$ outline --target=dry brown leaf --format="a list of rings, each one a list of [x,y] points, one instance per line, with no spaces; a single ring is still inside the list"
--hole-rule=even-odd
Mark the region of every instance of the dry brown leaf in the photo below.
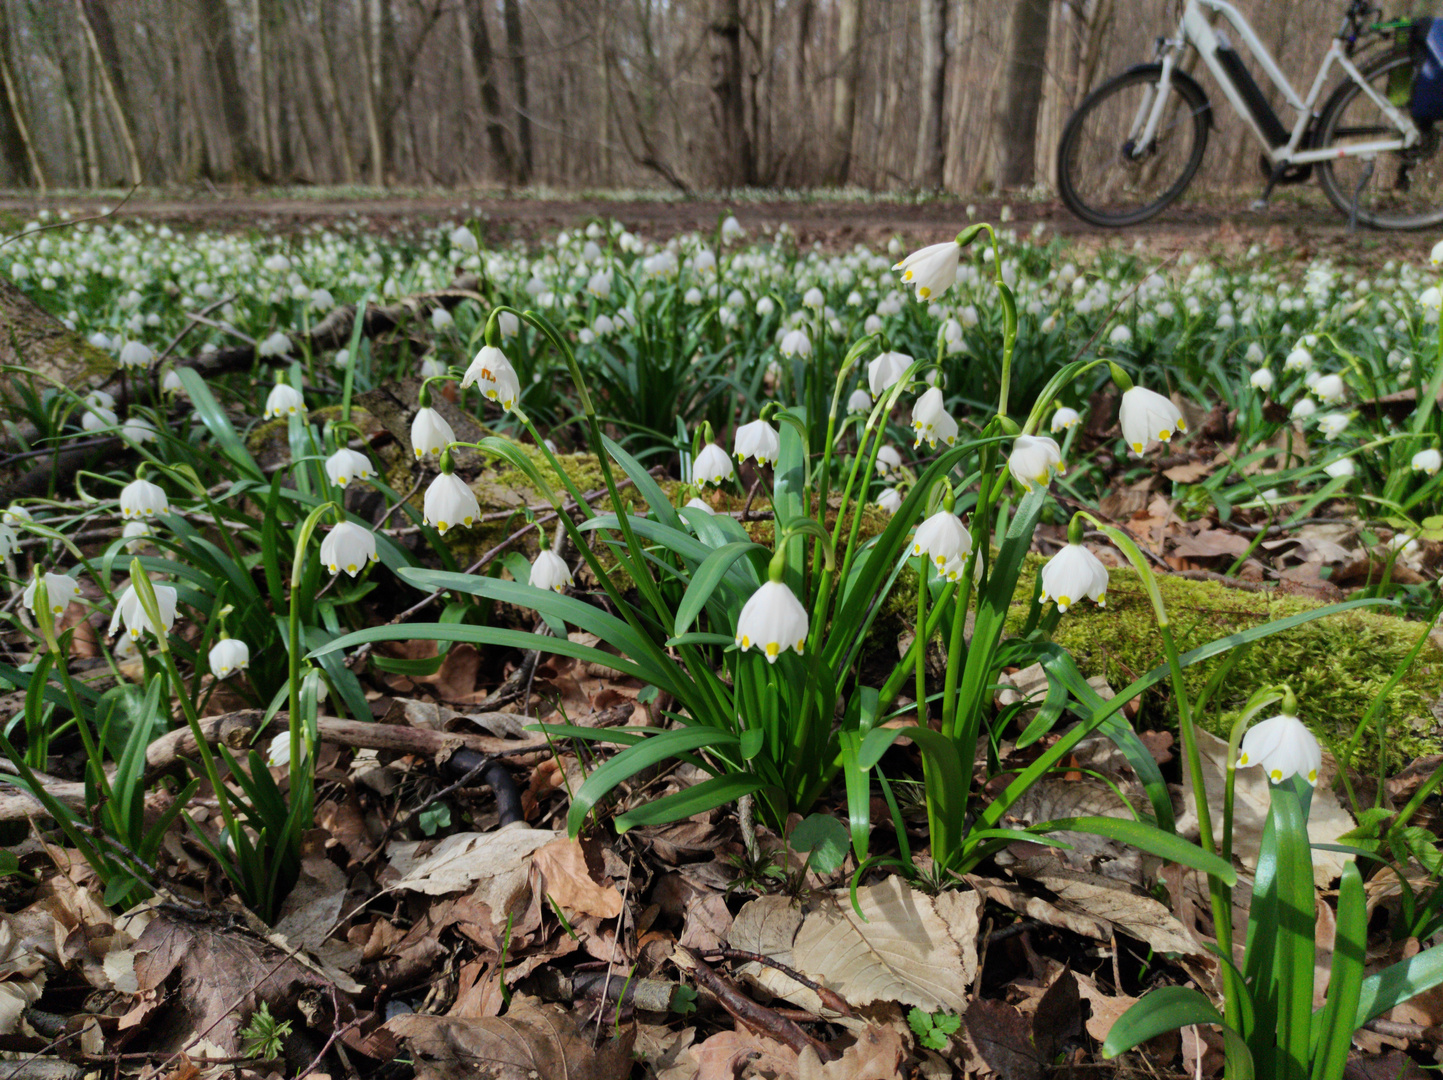
[[[610,1039],[593,1050],[591,1034],[575,1016],[560,1007],[515,1000],[506,1016],[461,1019],[409,1014],[392,1018],[384,1026],[406,1043],[414,1056],[417,1080],[533,1080],[556,1077],[571,1080],[612,1080],[629,1075],[634,1029],[626,1028],[619,1039]]]
[[[325,856],[320,838],[308,836],[297,883],[283,903],[275,931],[299,949],[315,950],[325,941],[341,916],[347,885],[347,875]]]
[[[540,877],[539,889],[563,908],[581,915],[609,919],[620,914],[623,904],[622,895],[613,883],[601,884],[592,879],[581,844],[575,839],[560,837],[537,849],[532,856],[532,865]]]
[[[1232,559],[1245,553],[1251,545],[1250,541],[1239,534],[1219,529],[1204,529],[1192,535],[1185,535],[1178,539],[1173,547],[1173,554],[1190,558],[1208,558],[1226,556]]]
[[[733,920],[724,895],[719,893],[695,894],[687,906],[683,931],[678,944],[700,953],[708,953],[719,947],[726,936]]]
[[[899,1032],[891,1026],[871,1025],[858,1034],[857,1041],[846,1049],[839,1059],[823,1064],[810,1047],[804,1049],[799,1057],[799,1080],[902,1080],[902,1063],[906,1056],[906,1046]]]
[[[791,1080],[798,1077],[799,1065],[796,1053],[787,1046],[763,1036],[729,1029],[713,1035],[701,1043],[689,1048],[682,1060],[690,1064],[676,1066],[666,1074],[666,1080],[736,1080],[744,1067],[747,1071],[745,1075],[770,1080]]]
[[[968,1071],[999,1076],[1003,1080],[1040,1080],[1043,1074],[1044,1060],[1032,1042],[1029,1023],[1016,1008],[1001,1001],[979,998],[969,1005],[963,1015],[962,1030],[965,1034],[966,1055]]]
[[[1162,471],[1162,475],[1176,483],[1185,484],[1192,484],[1212,474],[1216,466],[1215,462],[1196,461],[1174,466]]]
[[[46,981],[45,962],[42,955],[28,947],[16,931],[12,917],[0,913],[0,1035],[12,1034],[18,1030],[25,1010],[41,997]]]
[[[1081,974],[1074,974],[1080,997],[1089,1004],[1089,1015],[1085,1023],[1088,1034],[1099,1043],[1105,1040],[1113,1025],[1138,999],[1126,995],[1104,993],[1091,977]]]
[[[973,892],[946,892],[934,898],[910,888],[897,876],[857,890],[857,901],[867,921],[858,918],[846,890],[821,896],[807,912],[799,912],[783,897],[761,897],[742,908],[726,937],[733,947],[770,956],[841,995],[854,1009],[879,1001],[893,1001],[933,1011],[961,1012],[977,969],[976,945],[981,897]],[[747,964],[740,972],[773,993],[817,1014],[823,1010],[819,996],[773,968]]]
[[[1153,947],[1157,951],[1187,955],[1203,954],[1203,945],[1192,936],[1166,905],[1149,896],[1139,895],[1123,882],[1102,875],[1073,871],[1059,866],[1049,855],[1017,865],[1013,870],[1036,881],[1055,895],[1054,906],[1070,909],[1089,918],[1109,923],[1118,930]]]

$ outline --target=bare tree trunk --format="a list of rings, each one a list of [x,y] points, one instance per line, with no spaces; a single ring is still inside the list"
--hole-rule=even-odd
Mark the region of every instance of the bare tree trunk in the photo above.
[[[90,76],[91,55],[87,50],[81,49],[78,56],[80,115],[82,139],[85,147],[86,185],[92,189],[100,186],[100,163],[98,142],[95,129],[95,100]]]
[[[31,135],[18,85],[12,72],[9,59],[10,34],[4,7],[0,3],[0,151],[18,182],[24,180],[28,173],[34,186],[43,192],[48,189],[47,179]]]
[[[757,183],[770,184],[774,174],[772,140],[772,115],[776,82],[775,75],[775,42],[776,0],[760,0],[761,20],[758,48],[758,77],[754,91],[752,105]]]
[[[920,113],[913,181],[919,188],[936,189],[942,187],[945,155],[944,138],[946,54],[946,0],[920,0],[920,18],[922,51],[919,90]]]
[[[515,175],[515,166],[501,119],[501,107],[494,67],[494,55],[482,0],[469,0],[464,17],[471,50],[471,59],[478,86],[483,117],[495,171],[509,183]]]
[[[800,0],[797,4],[797,29],[795,46],[789,71],[792,134],[790,155],[804,157],[809,150],[810,136],[814,130],[815,113],[808,83],[808,55],[814,7],[813,0]],[[802,178],[806,183],[817,178],[815,174]]]
[[[315,38],[313,44],[314,62],[313,66],[319,81],[322,102],[326,116],[334,118],[334,133],[330,143],[338,155],[343,181],[350,185],[357,180],[357,168],[345,115],[340,103],[341,99],[331,50],[326,31],[326,0],[320,0],[316,9]]]
[[[1004,85],[994,122],[998,135],[999,154],[995,182],[999,188],[1026,186],[1034,180],[1037,124],[1044,75],[1049,23],[1048,0],[1014,0],[1010,22],[1007,53],[1008,59]]]
[[[832,113],[830,129],[831,155],[829,178],[835,184],[845,184],[850,171],[855,120],[857,79],[860,68],[862,0],[840,0],[838,21]]]
[[[256,179],[261,172],[255,144],[251,138],[245,96],[236,65],[234,37],[228,5],[224,0],[214,0],[197,5],[201,31],[204,36],[203,50],[219,84],[220,106],[237,176],[243,179]]]
[[[364,91],[362,95],[365,122],[370,148],[370,178],[373,186],[380,187],[384,184],[386,162],[385,145],[380,126],[381,96],[383,81],[381,58],[381,15],[380,0],[356,0],[361,47],[356,51],[361,60]]]
[[[112,25],[106,8],[97,0],[76,0],[76,5],[89,47],[94,57],[102,89],[112,110],[117,128],[127,156],[131,183],[140,184],[143,174],[126,104],[124,78]]]
[[[529,182],[533,171],[534,161],[527,76],[527,69],[523,27],[519,0],[504,0],[504,15],[507,45],[511,60],[511,70],[517,119],[516,127],[519,155],[518,183],[525,184]]]
[[[722,143],[722,154],[716,171],[718,180],[726,187],[751,184],[755,179],[751,144],[746,131],[742,85],[740,0],[714,0],[709,27],[709,38],[712,72],[710,83],[713,115]]]

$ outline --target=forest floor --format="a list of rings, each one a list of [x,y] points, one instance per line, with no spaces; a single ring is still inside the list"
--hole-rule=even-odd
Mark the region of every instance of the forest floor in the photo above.
[[[1279,194],[1264,212],[1250,209],[1256,192],[1192,197],[1142,226],[1119,230],[1099,229],[1074,217],[1059,200],[1030,201],[989,196],[947,198],[918,203],[876,199],[716,197],[676,198],[584,195],[552,197],[498,191],[412,192],[383,196],[354,189],[289,189],[284,192],[171,191],[137,192],[124,206],[124,216],[190,226],[291,229],[363,217],[381,231],[475,215],[487,220],[491,242],[538,241],[558,230],[599,217],[617,218],[636,233],[653,238],[715,229],[720,215],[733,212],[752,236],[787,224],[801,245],[819,244],[833,250],[861,243],[879,247],[895,236],[919,242],[966,224],[968,206],[975,208],[972,220],[999,223],[1004,206],[1010,209],[1009,227],[1022,234],[1039,225],[1087,246],[1099,243],[1132,244],[1140,239],[1155,256],[1200,249],[1237,257],[1255,244],[1290,261],[1324,256],[1355,264],[1381,263],[1417,246],[1400,235],[1366,230],[1350,233],[1346,221],[1311,186]],[[116,194],[77,193],[47,197],[0,191],[0,229],[14,225],[45,208],[97,212],[116,206]]]

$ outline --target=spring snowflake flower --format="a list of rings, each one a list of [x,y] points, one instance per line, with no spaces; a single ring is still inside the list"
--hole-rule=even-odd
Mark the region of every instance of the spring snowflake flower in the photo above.
[[[1305,420],[1314,415],[1317,407],[1310,397],[1302,397],[1295,403],[1290,412],[1291,418],[1295,420]]]
[[[1284,362],[1284,372],[1308,371],[1313,366],[1313,356],[1305,349],[1300,346],[1289,353]]]
[[[47,572],[43,576],[48,601],[51,613],[57,616],[62,615],[69,604],[79,593],[79,582],[68,575]],[[33,577],[22,593],[22,604],[34,613],[39,575]]]
[[[1139,386],[1134,386],[1122,395],[1119,418],[1124,438],[1135,454],[1142,454],[1153,441],[1169,442],[1174,432],[1186,432],[1186,425],[1179,408],[1167,398],[1155,392]]]
[[[805,358],[810,356],[812,352],[812,345],[806,330],[798,328],[787,332],[782,338],[779,349],[782,355],[789,358],[795,356]]]
[[[413,420],[411,427],[411,440],[415,456],[418,460],[428,454],[439,457],[443,450],[456,440],[454,432],[450,425],[435,409],[428,406],[420,409]]]
[[[1124,345],[1130,343],[1133,335],[1129,327],[1123,324],[1117,324],[1109,334],[1109,342],[1114,345]]]
[[[683,506],[686,508],[700,511],[710,516],[715,516],[716,513],[711,506],[699,498],[693,497]]]
[[[925,556],[934,564],[939,575],[949,581],[957,581],[962,575],[966,558],[972,547],[972,537],[958,516],[945,509],[940,509],[919,525],[916,531],[911,552],[913,556]]]
[[[1243,738],[1237,763],[1239,767],[1262,766],[1272,783],[1279,783],[1294,775],[1303,776],[1310,785],[1316,785],[1322,762],[1321,748],[1317,739],[1296,716],[1283,713],[1254,724],[1248,729]]]
[[[155,442],[158,437],[157,429],[148,421],[139,417],[130,417],[125,422],[121,430],[121,437],[133,445],[138,445],[149,442]]]
[[[373,474],[370,459],[364,454],[343,446],[325,461],[325,470],[329,479],[341,488],[345,488],[352,480],[365,481]]]
[[[825,305],[825,296],[819,288],[813,286],[806,291],[803,296],[802,301],[803,306],[817,310],[821,310]]]
[[[1105,593],[1109,579],[1108,571],[1099,559],[1083,545],[1069,542],[1044,564],[1041,573],[1042,591],[1040,597],[1041,602],[1056,601],[1059,611],[1065,613],[1072,606],[1083,598],[1091,599],[1099,606],[1105,607]]]
[[[1443,455],[1437,448],[1428,448],[1415,453],[1411,460],[1411,466],[1414,471],[1426,473],[1431,476],[1437,474],[1443,465]]]
[[[879,449],[876,459],[876,468],[878,476],[883,477],[894,471],[900,470],[903,462],[900,452],[894,447],[889,445],[884,445]]]
[[[872,398],[877,398],[901,379],[913,362],[913,357],[899,352],[884,352],[868,363],[868,382]]]
[[[847,410],[849,414],[866,414],[870,412],[872,405],[872,398],[866,390],[858,389],[851,393],[847,402]]]
[[[256,349],[257,355],[262,358],[284,356],[289,352],[291,345],[289,336],[281,331],[276,331],[259,343]]]
[[[1251,365],[1259,365],[1265,360],[1265,354],[1260,344],[1256,342],[1249,343],[1245,356],[1245,362]]]
[[[520,331],[520,321],[518,316],[508,311],[502,311],[498,317],[498,329],[503,339],[517,336]]]
[[[470,527],[480,518],[480,509],[478,499],[470,487],[459,477],[452,472],[442,472],[432,481],[423,499],[423,523],[434,526],[443,537],[450,528],[461,526]]]
[[[684,302],[691,307],[700,304],[703,299],[703,294],[699,288],[693,287],[688,289],[683,298]]]
[[[123,368],[132,369],[140,369],[147,368],[155,361],[156,353],[142,342],[132,340],[126,342],[120,352],[118,361]]]
[[[876,505],[890,514],[898,513],[902,505],[902,494],[896,489],[888,486],[877,496]]]
[[[1311,386],[1311,390],[1324,405],[1339,405],[1345,400],[1345,385],[1341,376],[1337,374],[1321,375]]]
[[[147,540],[155,535],[148,523],[142,520],[131,520],[126,523],[122,530],[122,534],[127,552],[131,554],[138,554],[144,549]]]
[[[721,238],[724,243],[742,239],[746,234],[744,229],[740,224],[735,216],[729,215],[723,221],[720,228]]]
[[[442,332],[454,326],[454,319],[449,310],[439,306],[432,310],[430,318],[434,332]]]
[[[957,422],[945,410],[943,393],[940,388],[932,387],[919,397],[912,411],[912,426],[916,434],[915,446],[920,446],[925,439],[934,448],[939,440],[950,446],[955,444],[958,432]]]
[[[759,419],[741,426],[736,430],[734,449],[737,461],[744,462],[753,456],[760,465],[775,463],[778,458],[780,450],[779,431],[763,420]]]
[[[138,478],[124,487],[119,497],[119,505],[123,519],[139,518],[151,518],[159,514],[167,514],[170,510],[167,495],[162,488],[143,479]]]
[[[1275,378],[1270,369],[1264,367],[1253,371],[1249,378],[1250,386],[1265,393],[1270,392],[1275,383]]]
[[[1440,308],[1443,304],[1443,295],[1437,286],[1427,288],[1418,298],[1418,304],[1424,311],[1428,322],[1436,321]]]
[[[1346,413],[1334,412],[1321,415],[1318,420],[1318,428],[1328,441],[1334,441],[1347,429],[1351,417]]]
[[[565,561],[553,551],[549,549],[543,549],[538,554],[532,565],[530,573],[530,584],[538,588],[547,589],[562,594],[566,587],[574,584],[573,577]]]
[[[33,522],[33,517],[29,510],[19,503],[11,503],[0,515],[0,524],[11,525],[25,525]]]
[[[610,271],[600,271],[589,276],[586,288],[591,295],[599,299],[607,299],[611,295],[613,276]]]
[[[477,254],[479,250],[478,242],[474,233],[465,226],[458,226],[448,234],[451,247],[468,254]]]
[[[935,301],[955,283],[962,248],[953,240],[923,248],[911,254],[893,266],[893,271],[901,271],[901,280],[914,287],[918,301]]]
[[[215,679],[225,679],[247,668],[250,660],[250,652],[246,642],[233,638],[223,638],[212,647],[208,655],[209,665]]]
[[[698,454],[693,464],[691,482],[698,485],[719,485],[728,479],[736,479],[736,474],[732,460],[721,446],[713,442],[706,445]]]
[[[499,348],[491,346],[483,346],[470,364],[461,381],[462,388],[467,388],[474,384],[479,387],[484,397],[498,403],[506,410],[512,409],[520,395],[519,378],[510,362]]]
[[[789,588],[782,582],[767,581],[749,598],[738,616],[735,643],[743,651],[753,648],[761,649],[769,663],[774,663],[778,656],[789,648],[802,656],[809,625],[808,613]]]
[[[321,561],[333,575],[344,569],[350,576],[355,577],[367,564],[378,560],[374,535],[368,530],[347,520],[334,527],[322,541],[320,552]]]
[[[1008,458],[1008,469],[1015,481],[1026,491],[1031,491],[1035,483],[1044,487],[1049,484],[1053,474],[1065,474],[1059,444],[1050,437],[1019,435],[1014,442],[1012,451]]]
[[[1325,474],[1334,479],[1351,478],[1356,474],[1356,467],[1351,457],[1344,457],[1331,462],[1324,467]]]
[[[159,630],[152,625],[141,604],[139,595],[132,584],[128,584],[117,599],[116,608],[109,625],[108,635],[113,637],[123,622],[130,640],[137,641],[144,632],[149,632],[158,637],[160,633],[169,633],[173,628],[176,615],[177,591],[174,587],[154,582],[152,586],[162,626]]]
[[[168,369],[163,376],[161,382],[161,389],[163,393],[170,394],[176,394],[182,392],[183,386],[179,375],[177,371],[173,369]]]
[[[1436,267],[1443,263],[1443,241],[1439,241],[1432,249],[1430,256],[1430,263]]]
[[[305,415],[306,409],[304,400],[300,392],[286,382],[280,382],[273,387],[267,398],[264,415],[264,419],[282,418],[294,415]]]
[[[1050,424],[1050,431],[1054,435],[1079,425],[1082,418],[1078,411],[1069,407],[1064,406],[1059,408],[1054,412]]]

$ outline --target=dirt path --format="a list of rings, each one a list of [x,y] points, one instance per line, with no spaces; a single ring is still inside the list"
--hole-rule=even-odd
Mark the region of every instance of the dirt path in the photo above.
[[[350,198],[318,192],[313,199],[249,194],[180,196],[136,194],[122,210],[126,216],[195,227],[293,229],[360,219],[383,231],[405,231],[420,224],[482,216],[493,242],[539,241],[555,231],[599,217],[615,217],[640,234],[659,238],[685,231],[714,229],[721,214],[732,211],[752,235],[765,234],[786,222],[803,245],[819,242],[831,250],[862,243],[878,247],[896,234],[909,242],[928,242],[967,224],[966,200],[906,204],[889,202],[776,200],[772,201],[564,199],[515,198],[499,194],[454,193],[386,198]],[[1171,209],[1150,224],[1127,230],[1101,230],[1075,219],[1057,200],[1036,203],[1008,200],[1013,216],[1011,227],[1024,235],[1037,224],[1088,245],[1111,243],[1129,246],[1140,238],[1153,254],[1213,247],[1242,251],[1256,243],[1288,261],[1322,254],[1367,264],[1392,258],[1419,260],[1437,237],[1363,231],[1349,236],[1345,221],[1316,192],[1292,193],[1262,213],[1250,211],[1247,198],[1200,200]],[[93,212],[115,199],[25,198],[12,193],[0,196],[0,217],[25,218],[45,207]],[[1005,201],[994,198],[975,199],[976,220],[998,221]]]

